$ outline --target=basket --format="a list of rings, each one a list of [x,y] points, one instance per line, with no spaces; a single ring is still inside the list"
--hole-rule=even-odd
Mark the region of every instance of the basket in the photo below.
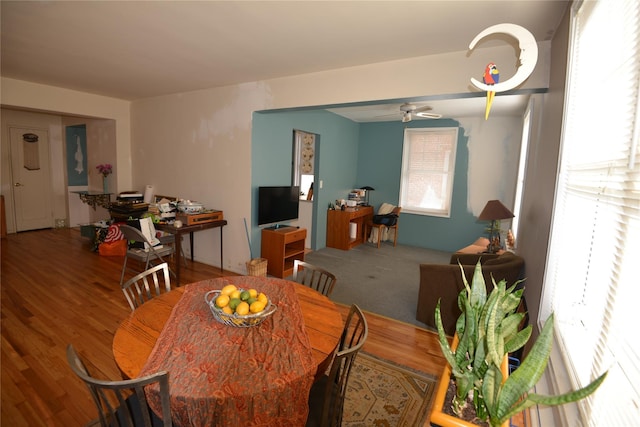
[[[251,276],[266,277],[267,273],[267,264],[268,260],[264,258],[255,258],[250,261],[246,262],[247,275]]]
[[[214,290],[206,293],[204,297],[205,301],[209,307],[215,319],[221,323],[229,326],[238,327],[252,327],[260,324],[274,313],[277,309],[276,305],[272,304],[270,300],[263,311],[259,313],[245,315],[231,314],[224,313],[220,308],[216,307],[215,302],[216,298],[221,294],[221,290]]]

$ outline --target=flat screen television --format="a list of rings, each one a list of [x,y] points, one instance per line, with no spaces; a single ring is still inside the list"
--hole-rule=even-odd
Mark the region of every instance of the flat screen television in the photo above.
[[[272,224],[276,226],[281,222],[298,219],[300,190],[300,186],[260,186],[258,196],[258,226],[263,225]]]

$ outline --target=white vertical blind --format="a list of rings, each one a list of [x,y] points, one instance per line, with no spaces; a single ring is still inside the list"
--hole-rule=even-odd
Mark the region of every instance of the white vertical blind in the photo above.
[[[557,341],[575,388],[585,385],[608,369],[609,375],[596,393],[578,404],[584,423],[594,426],[617,426],[640,425],[640,341],[637,330],[640,295],[638,268],[640,261],[640,162],[638,146],[638,99],[640,68],[640,4],[637,0],[583,1],[573,9],[572,33],[559,174],[540,318],[543,322],[551,312],[555,312]]]

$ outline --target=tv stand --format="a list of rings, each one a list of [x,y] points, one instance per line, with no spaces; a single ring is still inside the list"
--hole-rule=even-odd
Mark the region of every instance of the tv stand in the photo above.
[[[295,260],[304,261],[305,242],[307,231],[303,228],[279,225],[279,227],[272,227],[263,229],[261,236],[261,257],[267,259],[267,274],[281,278],[285,278],[293,274],[293,265]]]

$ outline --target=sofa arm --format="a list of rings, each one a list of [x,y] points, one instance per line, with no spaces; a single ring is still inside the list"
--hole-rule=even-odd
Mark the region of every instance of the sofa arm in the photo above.
[[[445,332],[449,335],[453,335],[455,331],[455,325],[460,313],[457,303],[457,297],[463,286],[461,276],[460,267],[457,265],[445,264],[420,264],[420,280],[416,316],[417,320],[424,323],[431,328],[436,329],[435,318],[435,311],[438,301],[441,300],[441,316]]]

